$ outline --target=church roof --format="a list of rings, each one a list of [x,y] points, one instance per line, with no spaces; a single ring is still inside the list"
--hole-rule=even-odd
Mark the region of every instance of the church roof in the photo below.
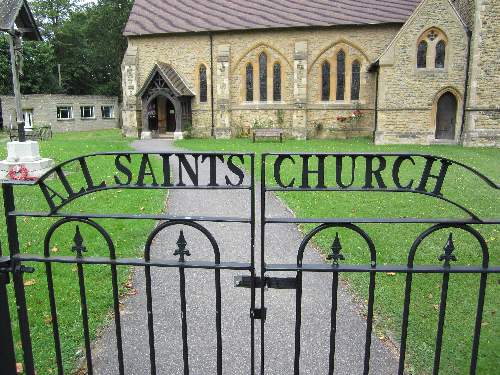
[[[124,31],[126,36],[173,33],[260,29],[267,28],[283,28],[317,26],[321,27],[339,25],[362,25],[392,23],[404,23],[410,16],[421,0],[212,0],[208,1],[192,0],[135,0],[130,16]]]
[[[150,86],[158,73],[161,77],[173,91],[175,96],[193,96],[195,95],[192,91],[187,85],[186,82],[178,72],[170,65],[166,63],[160,62],[156,62],[148,77],[145,81],[141,89],[138,91],[137,96],[142,96]]]

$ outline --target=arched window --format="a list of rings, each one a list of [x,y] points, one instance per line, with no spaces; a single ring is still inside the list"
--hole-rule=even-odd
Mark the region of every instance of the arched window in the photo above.
[[[254,81],[253,74],[253,67],[251,63],[248,63],[246,67],[246,101],[253,101],[253,85],[254,87],[253,79]]]
[[[336,96],[336,100],[344,100],[345,82],[345,52],[342,50],[340,50],[337,55],[337,81]]]
[[[436,45],[435,67],[436,68],[444,68],[445,62],[445,55],[446,45],[444,41],[440,40]]]
[[[355,60],[352,64],[352,71],[351,92],[351,100],[359,100],[360,88],[360,73],[361,67],[359,61]]]
[[[279,62],[275,62],[273,66],[273,101],[281,101],[281,66]]]
[[[419,43],[417,51],[417,68],[426,68],[427,47],[427,42],[423,40]]]
[[[259,56],[259,85],[260,101],[267,101],[267,56],[263,51]]]
[[[329,101],[330,99],[330,65],[328,61],[324,61],[321,67],[322,87],[321,101]]]
[[[200,102],[207,102],[207,74],[205,65],[201,65],[199,69],[199,98]]]

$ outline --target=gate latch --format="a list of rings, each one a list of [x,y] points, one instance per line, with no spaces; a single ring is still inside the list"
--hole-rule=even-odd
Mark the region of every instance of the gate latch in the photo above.
[[[252,288],[252,279],[256,288],[260,288],[263,286],[273,289],[297,289],[297,283],[295,277],[265,277],[264,279],[261,277],[255,277],[244,275],[239,275],[234,277],[234,287]]]
[[[31,273],[35,272],[33,267],[28,267],[20,264],[16,264],[13,268],[12,263],[10,257],[5,256],[1,256],[0,259],[0,277],[5,278],[2,280],[5,284],[9,282],[9,274],[12,273]]]

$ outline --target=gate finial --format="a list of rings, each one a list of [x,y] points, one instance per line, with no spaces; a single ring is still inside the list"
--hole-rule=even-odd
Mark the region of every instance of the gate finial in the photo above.
[[[343,254],[341,253],[342,247],[340,241],[338,232],[336,232],[336,235],[331,247],[331,253],[327,257],[328,260],[333,260],[333,265],[338,265],[338,261],[340,260],[344,260],[345,258]]]
[[[451,261],[456,261],[457,259],[453,252],[455,249],[455,247],[452,236],[452,233],[450,233],[447,241],[444,247],[443,248],[444,252],[443,254],[439,256],[438,260],[443,261],[444,259],[445,263],[445,266],[449,265],[450,260]]]
[[[184,262],[185,260],[184,256],[189,256],[191,255],[188,249],[186,249],[187,243],[184,236],[183,232],[181,229],[178,239],[176,243],[178,247],[175,251],[173,255],[179,255],[179,262]]]
[[[74,242],[74,246],[72,246],[72,250],[76,252],[78,258],[82,258],[82,253],[87,251],[85,246],[83,245],[84,241],[82,236],[78,225],[77,224],[75,234],[73,240]]]

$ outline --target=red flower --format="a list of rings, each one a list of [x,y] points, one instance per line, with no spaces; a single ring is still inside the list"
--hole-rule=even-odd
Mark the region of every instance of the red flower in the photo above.
[[[25,166],[21,165],[16,165],[12,167],[8,171],[7,175],[11,180],[28,181],[32,181],[37,180],[37,177],[33,177],[29,176],[29,172],[27,168]]]

